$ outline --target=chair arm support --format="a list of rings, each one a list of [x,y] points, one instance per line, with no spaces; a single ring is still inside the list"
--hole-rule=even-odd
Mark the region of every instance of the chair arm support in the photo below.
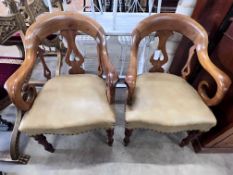
[[[217,85],[217,90],[214,96],[210,98],[207,95],[205,88],[206,86],[208,89],[209,85],[208,82],[203,80],[198,85],[198,92],[204,101],[208,106],[212,106],[216,105],[221,102],[225,94],[229,88],[231,84],[231,80],[228,75],[227,75],[221,70],[212,63],[208,55],[208,54],[207,50],[203,50],[199,51],[197,49],[197,53],[199,61],[204,69],[212,76],[215,81]]]
[[[116,72],[112,71],[110,72],[108,72],[106,78],[106,92],[107,98],[110,104],[112,104],[114,102],[115,92],[115,87],[118,80],[118,74]]]
[[[115,94],[115,88],[117,81],[118,83],[119,78],[117,73],[114,67],[109,60],[109,58],[107,50],[105,45],[102,45],[100,51],[101,57],[101,64],[106,75],[106,92],[107,98],[110,104],[113,103]]]
[[[132,104],[133,97],[136,84],[137,74],[137,46],[133,47],[132,46],[131,51],[130,60],[127,74],[125,80],[125,82],[128,88],[128,91],[127,104],[130,105]]]
[[[36,88],[32,85],[27,84],[27,82],[32,71],[35,61],[36,53],[33,53],[29,51],[30,52],[26,53],[26,57],[23,63],[19,68],[6,82],[4,86],[4,87],[8,93],[9,96],[11,100],[15,105],[17,108],[23,111],[25,111],[29,110],[36,96]]]

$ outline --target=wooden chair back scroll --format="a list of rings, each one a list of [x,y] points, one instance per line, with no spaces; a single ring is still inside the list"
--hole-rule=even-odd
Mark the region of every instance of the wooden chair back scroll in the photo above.
[[[114,68],[111,64],[109,60],[106,46],[105,33],[102,27],[96,22],[90,18],[85,16],[78,13],[68,12],[64,12],[60,11],[42,15],[38,18],[36,22],[30,26],[26,33],[25,44],[26,55],[25,60],[22,65],[8,80],[5,85],[5,87],[14,104],[21,110],[26,111],[30,108],[36,96],[36,92],[35,88],[25,82],[25,81],[32,70],[34,65],[36,61],[36,55],[38,47],[45,38],[52,33],[60,32],[65,38],[67,40],[68,46],[65,58],[67,64],[71,67],[68,73],[75,74],[80,74],[85,73],[81,66],[84,60],[77,47],[75,43],[75,36],[79,33],[84,33],[93,37],[97,42],[97,48],[99,55],[99,71],[98,75],[101,77],[104,72],[106,76],[107,96],[109,101],[111,102],[111,97],[113,88],[118,79],[118,76]],[[76,55],[79,59],[70,60],[69,57],[72,52]],[[26,93],[26,96],[22,95]]]
[[[193,56],[195,50],[197,54],[199,62],[202,66],[214,79],[217,85],[217,90],[216,94],[212,97],[208,97],[206,93],[206,87],[208,87],[208,83],[204,81],[199,84],[198,88],[198,92],[205,102],[209,106],[215,105],[220,102],[230,85],[231,81],[229,77],[212,63],[208,55],[208,36],[204,28],[198,23],[189,17],[184,15],[168,13],[161,13],[163,14],[158,14],[148,17],[139,23],[132,33],[132,43],[130,61],[128,72],[126,78],[126,83],[128,86],[129,91],[128,102],[129,104],[132,99],[133,94],[136,82],[137,72],[137,59],[138,47],[141,40],[145,37],[149,35],[155,31],[159,39],[158,49],[162,51],[163,57],[156,60],[154,59],[154,55],[151,56],[150,61],[153,65],[149,72],[164,72],[163,66],[168,60],[166,49],[166,42],[168,38],[172,35],[174,31],[182,34],[188,38],[193,42],[193,46],[190,48],[189,55],[188,59],[182,71],[182,77],[186,80],[191,71],[190,66]]]

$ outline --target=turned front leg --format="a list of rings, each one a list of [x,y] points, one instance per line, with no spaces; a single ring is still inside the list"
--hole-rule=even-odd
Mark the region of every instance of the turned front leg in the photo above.
[[[191,131],[187,134],[189,135],[183,139],[180,143],[179,146],[182,147],[186,146],[200,135],[202,133],[199,131]]]
[[[125,137],[123,141],[124,141],[124,145],[127,146],[129,144],[130,140],[130,136],[132,135],[133,129],[131,129],[125,128]]]
[[[108,143],[109,146],[113,146],[112,145],[114,141],[113,137],[114,133],[114,129],[107,129],[106,131],[108,139],[107,143]]]
[[[40,144],[43,145],[44,149],[48,151],[49,152],[53,153],[55,150],[52,145],[52,144],[49,143],[46,138],[42,133],[41,135],[39,135],[33,136],[36,141]]]

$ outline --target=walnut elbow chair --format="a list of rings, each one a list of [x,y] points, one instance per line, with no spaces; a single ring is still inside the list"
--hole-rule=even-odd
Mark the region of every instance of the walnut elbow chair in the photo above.
[[[184,146],[188,144],[201,133],[209,130],[216,125],[216,119],[214,115],[208,107],[218,104],[224,96],[230,85],[231,81],[229,77],[212,63],[208,55],[207,49],[208,45],[208,35],[202,26],[189,17],[183,15],[163,13],[164,14],[158,14],[148,17],[139,23],[132,33],[132,42],[130,63],[125,81],[128,88],[128,95],[125,120],[126,120],[126,125],[124,143],[126,147],[129,143],[133,129],[141,128],[150,129],[160,132],[167,133],[171,133],[184,131],[188,131],[189,135],[180,142],[180,146]],[[166,41],[171,36],[173,31],[181,33],[192,41],[193,45],[190,49],[187,61],[181,73],[182,77],[174,75],[168,73],[164,73],[163,65],[169,60],[166,51]],[[159,39],[158,49],[162,51],[164,57],[155,61],[153,53],[150,59],[152,66],[148,73],[137,76],[137,54],[140,41],[155,31]],[[208,87],[208,83],[204,81],[200,82],[197,92],[186,80],[191,72],[191,62],[194,52],[196,52],[201,66],[212,76],[216,83],[217,87],[217,91],[213,97],[208,96],[205,88]]]
[[[5,88],[8,92],[11,99],[19,111],[14,131],[17,139],[20,132],[24,133],[35,138],[48,152],[54,152],[53,146],[48,143],[44,134],[60,134],[64,135],[77,134],[95,129],[106,129],[108,138],[108,145],[112,146],[113,140],[115,117],[110,104],[113,101],[115,84],[118,80],[118,76],[108,57],[106,46],[105,33],[102,27],[96,22],[90,18],[77,13],[67,12],[54,12],[46,14],[40,16],[34,24],[30,26],[26,33],[25,42],[26,57],[22,65],[8,80],[5,84]],[[29,84],[28,81],[31,72],[36,61],[36,55],[39,44],[49,35],[56,32],[60,32],[60,34],[66,38],[68,44],[68,48],[66,53],[65,60],[70,67],[69,73],[74,75],[65,75],[57,76],[46,82],[41,91],[37,93],[35,87]],[[84,61],[83,57],[75,44],[75,36],[81,32],[93,37],[97,43],[98,56],[99,64],[98,75],[84,74],[85,72],[81,66]],[[70,60],[69,57],[72,52],[76,55],[77,60]],[[104,73],[106,76],[106,82],[101,78]],[[19,154],[15,148],[14,154]]]

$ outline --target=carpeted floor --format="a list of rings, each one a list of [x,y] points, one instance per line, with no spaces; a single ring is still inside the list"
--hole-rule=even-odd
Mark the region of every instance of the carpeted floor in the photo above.
[[[185,135],[185,133],[173,134],[162,134],[145,130],[136,130],[131,137],[131,142],[128,147],[124,147],[122,143],[124,135],[124,116],[125,88],[117,89],[116,102],[114,106],[117,118],[117,125],[115,129],[114,142],[113,147],[109,147],[106,143],[106,135],[104,131],[100,130],[75,136],[48,136],[48,140],[53,144],[56,150],[53,154],[47,152],[33,140],[22,134],[20,142],[20,150],[24,153],[30,155],[31,159],[27,165],[19,165],[3,163],[0,164],[0,170],[7,172],[9,174],[22,174],[20,175],[43,174],[69,174],[108,175],[106,174],[117,175],[126,174],[139,175],[143,174],[148,175],[169,175],[173,174],[178,175],[204,175],[208,174],[215,175],[233,175],[233,165],[232,167],[233,158],[233,154],[195,154],[190,146],[181,149],[177,144]],[[0,132],[0,151],[8,149],[10,133],[6,132]],[[116,66],[119,61],[119,46],[109,47],[110,57]],[[3,111],[4,118],[14,121],[15,109],[13,105]],[[93,59],[87,59],[86,68],[90,68],[90,72],[96,71],[96,64],[93,64]],[[41,75],[41,65],[38,63],[33,74],[33,78],[38,79]],[[56,64],[54,58],[48,58],[47,61],[52,69]],[[67,68],[64,66],[63,73],[67,72]],[[93,58],[94,54],[86,56]]]

